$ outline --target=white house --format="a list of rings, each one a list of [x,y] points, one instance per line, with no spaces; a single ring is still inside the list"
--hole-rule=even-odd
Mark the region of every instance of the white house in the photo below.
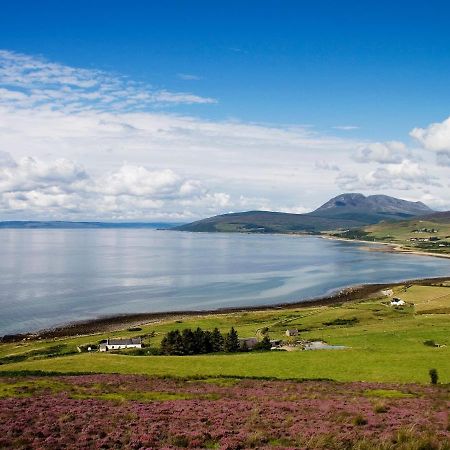
[[[122,339],[108,339],[100,343],[99,350],[101,352],[112,350],[116,350],[132,348],[142,348],[142,343],[141,338],[128,338]]]
[[[403,300],[399,298],[393,298],[390,303],[391,306],[402,306],[406,304],[407,303]]]

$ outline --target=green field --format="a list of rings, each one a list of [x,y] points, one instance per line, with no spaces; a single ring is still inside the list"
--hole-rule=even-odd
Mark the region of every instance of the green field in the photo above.
[[[450,283],[438,286],[424,286],[396,287],[393,293],[408,302],[408,306],[395,308],[387,305],[388,299],[380,294],[367,299],[330,306],[323,306],[185,317],[145,325],[140,332],[126,331],[43,341],[27,341],[0,345],[0,371],[36,370],[66,372],[139,373],[163,376],[190,377],[223,377],[323,378],[344,381],[429,382],[429,368],[437,368],[441,382],[450,383]],[[150,348],[158,346],[165,333],[170,330],[199,326],[207,330],[217,326],[224,333],[233,325],[241,337],[260,336],[263,328],[268,327],[270,339],[284,338],[286,328],[298,328],[301,339],[325,341],[330,344],[347,346],[345,350],[287,351],[257,352],[190,356],[134,356],[123,354],[77,352],[77,346],[97,343],[101,339],[114,336],[121,337],[153,334],[145,339]],[[355,319],[351,322],[341,325],[332,324],[335,319]],[[424,345],[424,341],[433,341],[437,346]]]

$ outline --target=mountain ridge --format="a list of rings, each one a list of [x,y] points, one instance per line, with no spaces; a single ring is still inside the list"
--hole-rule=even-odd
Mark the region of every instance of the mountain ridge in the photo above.
[[[298,232],[317,233],[331,230],[356,228],[386,220],[400,220],[435,213],[431,208],[421,202],[413,202],[384,195],[365,196],[359,193],[344,193],[332,198],[310,213],[300,214],[266,211],[248,211],[218,215],[173,228],[180,231],[227,232],[290,233]]]

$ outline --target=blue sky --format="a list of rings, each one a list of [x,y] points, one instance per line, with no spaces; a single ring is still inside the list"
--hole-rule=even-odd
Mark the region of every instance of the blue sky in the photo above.
[[[105,137],[103,128],[90,134],[90,154],[81,152],[81,143],[50,128],[46,136],[20,137],[20,132],[0,142],[0,152],[7,154],[9,163],[21,167],[19,159],[27,157],[44,166],[62,158],[83,169],[87,178],[112,177],[126,167],[142,168],[155,176],[161,171],[171,171],[178,183],[201,184],[194,196],[223,195],[223,202],[206,207],[168,203],[157,209],[162,200],[156,194],[155,209],[139,210],[101,215],[108,220],[142,216],[149,219],[195,217],[208,213],[256,207],[302,211],[310,209],[331,194],[352,188],[370,193],[375,190],[426,200],[443,209],[449,205],[445,175],[450,159],[450,144],[436,140],[434,124],[441,124],[437,139],[446,135],[450,101],[450,33],[448,25],[450,6],[446,1],[366,1],[282,1],[183,1],[146,2],[142,1],[19,1],[3,3],[0,18],[0,48],[12,55],[20,55],[59,66],[61,80],[68,69],[93,71],[86,77],[107,76],[155,93],[151,101],[108,112],[124,127],[137,128],[131,113],[148,114],[153,121],[184,119],[189,121],[167,127],[185,130],[164,144],[154,143],[147,150],[133,137],[120,136],[122,148],[135,149],[123,154]],[[230,176],[236,169],[231,160],[241,159],[241,167],[255,167],[249,155],[254,132],[272,148],[264,147],[268,167],[273,157],[273,173],[266,168],[234,178]],[[31,114],[47,119],[48,107],[55,108],[55,79],[44,88],[54,94],[46,103],[4,103],[10,113]],[[288,172],[281,160],[285,160],[299,181],[315,170],[326,172],[329,185],[322,181],[316,186],[279,186]],[[3,207],[2,218],[49,214],[49,210],[38,210],[10,200]],[[29,78],[18,83],[5,76],[0,84],[9,91],[35,93],[44,86]],[[61,199],[61,208],[50,209],[56,217],[91,217],[95,213],[75,207],[67,211]],[[73,105],[56,108],[67,119],[80,120],[80,111],[73,112]],[[100,156],[102,146],[117,154],[114,165]],[[389,184],[385,180],[406,172],[406,184]],[[180,164],[180,148],[185,143],[189,151],[184,164]],[[205,141],[212,126],[218,126],[210,145]],[[222,177],[219,168],[226,164],[229,174]],[[236,139],[232,146],[227,140],[229,133]],[[99,117],[106,110],[94,105]],[[198,170],[203,161],[211,170]],[[52,186],[61,190],[68,196],[67,187]],[[82,114],[92,114],[92,109],[85,107]],[[16,64],[28,65],[18,56]],[[154,127],[146,130],[153,139]],[[169,93],[170,101],[160,100]],[[140,190],[148,197],[151,190]],[[305,198],[295,193],[304,190]],[[189,139],[183,141],[189,127]],[[168,143],[176,141],[176,150]],[[45,195],[51,195],[47,185]]]
[[[0,40],[2,47],[26,53],[39,54],[71,66],[99,68],[119,72],[133,78],[175,90],[194,89],[221,100],[215,108],[196,108],[195,112],[206,117],[224,118],[231,117],[253,121],[312,124],[323,129],[339,124],[352,124],[361,127],[365,137],[381,139],[401,139],[413,126],[447,118],[450,99],[450,35],[448,24],[450,5],[444,1],[367,1],[310,1],[229,1],[225,2],[195,1],[136,2],[106,1],[49,2],[19,1],[3,3],[0,21]],[[195,83],[176,78],[178,73],[192,74],[202,78]]]

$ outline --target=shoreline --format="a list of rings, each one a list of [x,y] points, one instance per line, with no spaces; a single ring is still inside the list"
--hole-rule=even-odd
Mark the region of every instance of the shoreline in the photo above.
[[[368,249],[370,251],[381,251],[389,253],[394,253],[411,254],[421,256],[428,256],[448,259],[450,258],[450,254],[427,252],[418,250],[414,250],[397,243],[386,242],[380,241],[368,241],[360,239],[354,239],[342,238],[334,236],[326,235],[318,236],[324,239],[333,240],[352,243],[366,244],[381,245],[388,248],[378,250]]]
[[[136,313],[101,317],[93,319],[74,322],[55,327],[27,333],[22,333],[0,336],[0,343],[8,343],[26,340],[40,340],[92,335],[107,332],[124,331],[128,328],[151,324],[158,321],[190,317],[202,317],[210,315],[223,315],[237,313],[267,311],[284,309],[288,310],[316,306],[328,306],[337,303],[344,303],[359,299],[363,299],[384,289],[408,284],[431,285],[450,281],[450,276],[441,277],[405,280],[391,283],[380,283],[356,285],[342,288],[328,295],[314,298],[268,305],[260,305],[241,307],[227,307],[209,310],[194,310]]]

